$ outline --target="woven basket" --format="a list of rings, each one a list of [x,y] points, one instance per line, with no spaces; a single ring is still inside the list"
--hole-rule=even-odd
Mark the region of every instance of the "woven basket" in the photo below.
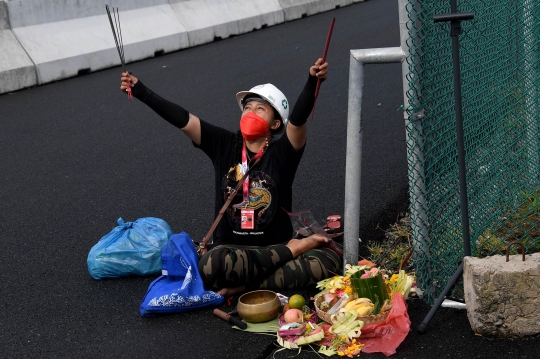
[[[385,321],[390,311],[389,310],[382,313],[376,315],[372,315],[360,317],[360,316],[356,319],[363,321],[365,325],[380,323]],[[325,299],[322,295],[321,297],[317,298],[314,303],[317,314],[320,319],[324,320],[327,324],[332,324],[331,315],[323,311],[319,308],[320,303]]]

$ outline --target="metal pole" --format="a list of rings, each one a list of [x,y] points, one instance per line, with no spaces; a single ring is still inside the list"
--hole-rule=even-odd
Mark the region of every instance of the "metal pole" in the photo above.
[[[434,22],[442,22],[451,21],[451,26],[452,48],[453,60],[454,88],[457,141],[461,206],[464,255],[471,256],[467,191],[465,158],[461,90],[460,62],[459,49],[459,36],[461,33],[461,21],[475,18],[473,13],[457,13],[457,0],[451,0],[451,9],[452,13],[448,14],[434,16]],[[423,322],[419,325],[418,330],[420,333],[424,333],[433,316],[440,306],[443,301],[463,272],[463,262],[460,265],[450,280]]]
[[[364,65],[356,60],[351,50],[350,61],[349,88],[348,103],[347,130],[346,161],[345,190],[344,229],[344,245],[343,270],[346,264],[356,265],[358,261],[359,235],[360,193],[362,146],[361,106],[362,102],[364,82]]]
[[[464,251],[464,256],[471,256],[469,225],[468,198],[467,193],[466,167],[465,160],[464,137],[463,122],[462,108],[461,85],[460,64],[459,43],[459,35],[462,31],[458,21],[452,21],[452,45],[454,77],[454,90],[455,102],[456,122],[457,140],[458,154],[459,176],[460,190],[461,206],[462,224]],[[456,12],[455,4],[456,0],[453,0],[452,12]]]
[[[525,76],[524,80],[525,98],[525,107],[526,137],[528,156],[528,172],[527,185],[533,190],[537,188],[540,167],[539,153],[540,149],[539,138],[539,130],[538,95],[537,87],[538,77],[536,67],[538,55],[534,48],[538,42],[537,36],[535,36],[535,24],[534,11],[538,4],[534,1],[523,1],[522,5],[524,9],[523,16],[523,47],[525,59],[524,60],[524,70]]]
[[[441,294],[423,321],[418,327],[418,332],[423,333],[425,332],[429,323],[445,299],[461,276],[463,272],[463,262],[462,262],[452,277],[449,281]]]
[[[361,120],[361,107],[363,95],[365,64],[395,63],[403,61],[404,55],[400,47],[395,48],[387,48],[356,50],[351,50],[350,63],[348,107],[347,126],[346,163],[345,188],[344,231],[344,248],[343,269],[348,264],[356,265],[358,261],[361,182],[362,139],[363,135]]]
[[[410,25],[410,31],[407,25],[409,20],[407,8],[408,0],[398,0],[399,16],[400,38],[401,48],[404,54],[404,61],[402,61],[402,71],[404,111],[404,117],[406,124],[406,135],[407,151],[408,157],[416,159],[416,161],[408,166],[409,188],[410,197],[413,201],[410,213],[413,235],[413,259],[429,259],[428,232],[429,225],[427,214],[427,205],[425,181],[422,118],[425,112],[421,111],[415,114],[411,109],[415,109],[419,106],[415,103],[417,96],[412,98],[413,103],[408,104],[409,100],[408,95],[410,88],[409,83],[413,83],[416,90],[420,89],[420,85],[415,71],[411,71],[409,67],[409,59],[415,64],[419,64],[420,61],[417,54],[410,54],[407,40],[416,41],[419,37],[409,33],[415,31],[415,27]],[[428,283],[418,283],[421,288]],[[418,10],[412,9],[411,12]]]

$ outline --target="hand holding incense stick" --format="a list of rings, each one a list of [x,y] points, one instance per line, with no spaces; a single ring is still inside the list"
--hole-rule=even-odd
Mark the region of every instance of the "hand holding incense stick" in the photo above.
[[[111,27],[117,50],[122,64],[123,72],[126,72],[125,67],[125,58],[124,53],[122,36],[120,24],[120,18],[118,8],[114,9],[113,7],[113,15],[112,17],[108,5],[105,5],[107,13]],[[127,82],[127,87],[126,91],[128,94],[128,98],[133,98],[132,94],[130,84],[131,83]],[[114,18],[114,23],[112,22]]]
[[[332,18],[326,42],[322,59],[322,60],[323,65],[326,61],[326,58],[332,34],[335,21],[335,18]],[[315,98],[313,107],[312,118],[313,120],[316,101],[318,96],[321,83],[321,79],[319,78],[317,82],[316,91],[314,96]]]

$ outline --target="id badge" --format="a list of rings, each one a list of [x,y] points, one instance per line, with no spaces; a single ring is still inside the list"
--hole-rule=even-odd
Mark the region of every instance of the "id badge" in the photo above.
[[[241,208],[241,229],[254,229],[254,209],[243,208],[242,210]]]

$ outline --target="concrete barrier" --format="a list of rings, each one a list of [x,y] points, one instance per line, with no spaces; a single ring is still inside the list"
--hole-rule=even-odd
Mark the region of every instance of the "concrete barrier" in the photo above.
[[[226,1],[218,0],[186,0],[188,1],[171,2],[171,6],[186,29],[188,33],[190,47],[214,41],[217,37],[223,39],[233,35],[241,34],[265,27],[284,22],[284,17],[282,8],[277,0],[230,0]]]
[[[8,11],[12,30],[36,66],[39,84],[74,76],[82,72],[89,72],[118,65],[120,61],[115,45],[106,11],[104,0],[88,2],[69,0],[54,2],[43,0],[18,0],[8,2]],[[125,58],[127,62],[138,60],[154,56],[157,51],[172,51],[189,46],[186,30],[181,24],[166,0],[137,1],[133,2],[124,0],[115,2],[132,9],[120,12]],[[155,6],[140,8],[133,8],[143,3],[151,3]],[[32,11],[27,11],[30,2]]]
[[[8,15],[6,1],[0,1],[0,44],[1,49],[0,54],[0,94],[36,85],[37,83],[37,78],[34,64],[10,29],[10,25]]]
[[[158,53],[165,53],[210,42],[216,39],[249,32],[254,30],[322,12],[364,0],[123,0],[94,0],[90,1],[72,0],[0,0],[0,41],[2,48],[0,55],[0,94],[81,74],[119,65],[120,61],[105,10],[105,4],[120,9],[122,35],[126,63],[154,56]]]
[[[10,29],[9,19],[8,17],[6,4],[4,0],[0,0],[0,30],[5,30]]]
[[[347,6],[352,4],[354,0],[278,0],[283,9],[285,17],[285,21],[289,21],[301,18],[301,17],[310,16],[319,13],[335,9],[337,7]]]

